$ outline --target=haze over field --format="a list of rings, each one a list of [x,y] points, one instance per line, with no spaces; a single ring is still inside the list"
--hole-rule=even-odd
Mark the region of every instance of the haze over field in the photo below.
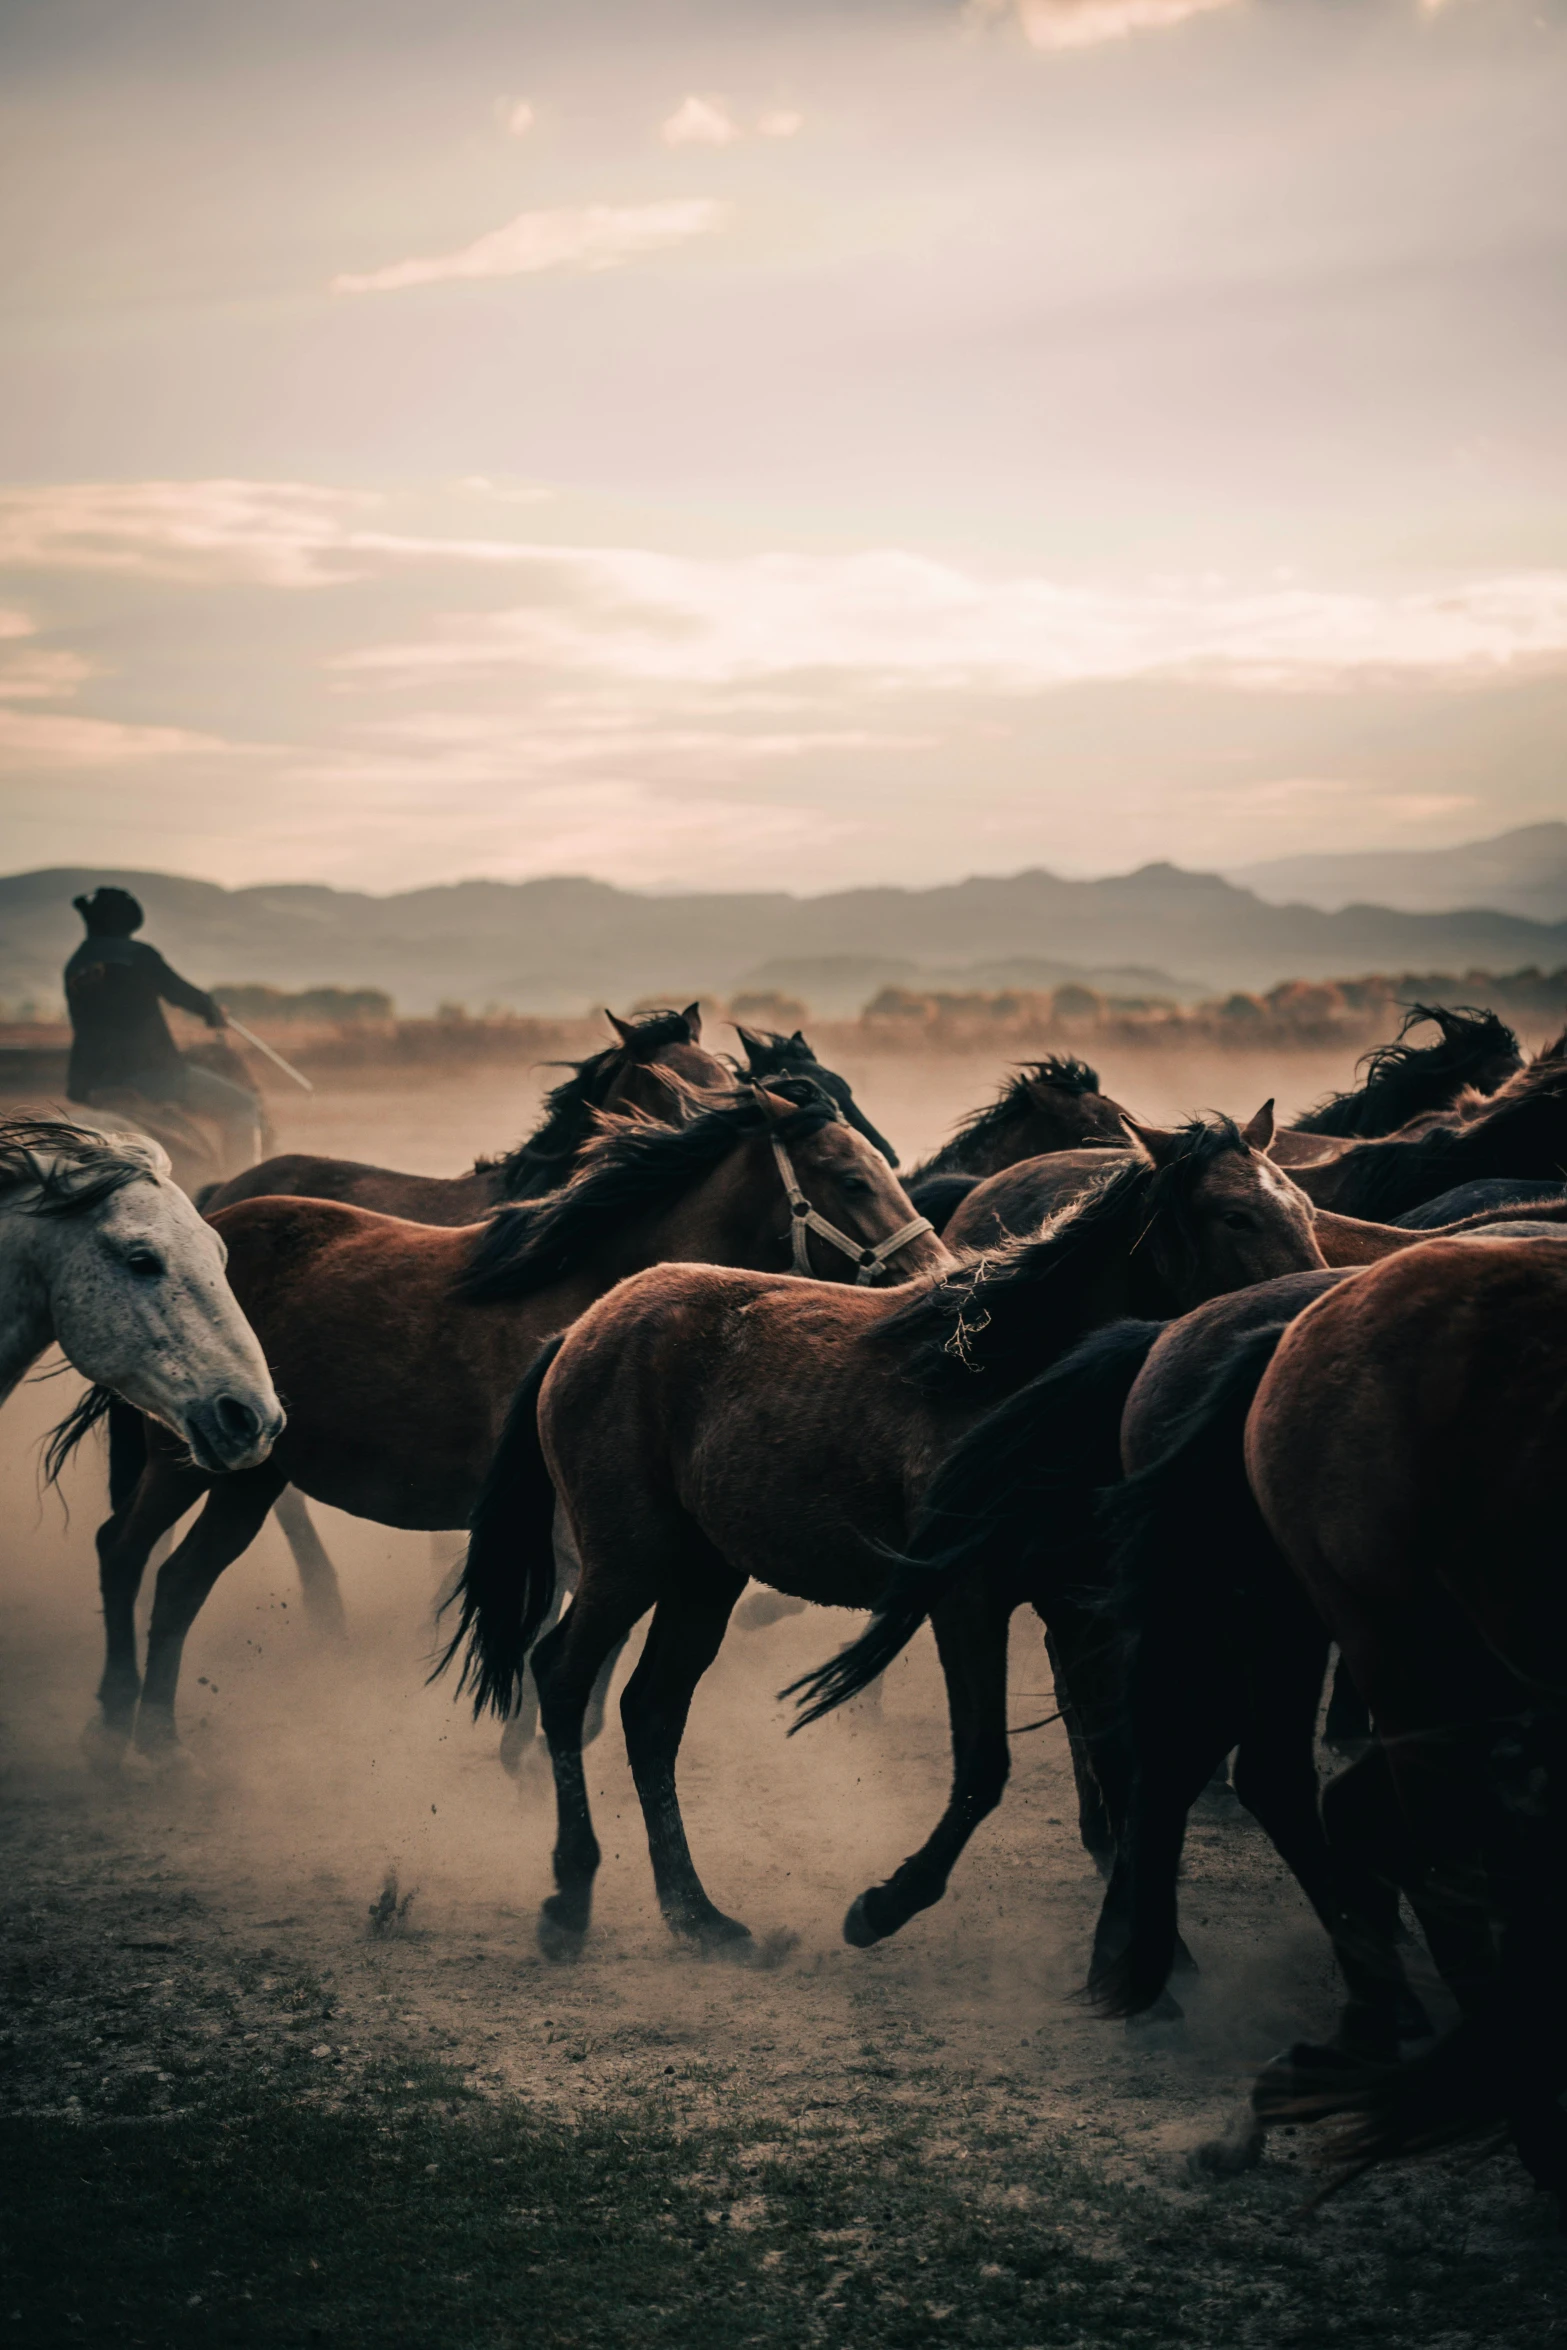
[[[215,11],[201,0],[63,0],[0,25],[5,417],[0,427],[0,870],[81,864],[377,889],[575,872],[631,888],[816,891],[1020,871],[1119,872],[1153,858],[1224,871],[1325,850],[1437,848],[1562,814],[1567,705],[1567,349],[1562,306],[1567,18],[1560,0],[976,0],[876,0],[861,6],[359,0]]]

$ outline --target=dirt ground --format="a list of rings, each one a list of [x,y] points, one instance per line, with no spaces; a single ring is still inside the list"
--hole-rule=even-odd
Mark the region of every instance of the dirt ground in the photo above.
[[[67,1401],[65,1380],[14,1398],[0,1433],[0,1823],[7,1980],[0,2118],[12,2188],[0,2217],[0,2342],[932,2343],[1519,2345],[1565,2340],[1555,2220],[1508,2155],[1379,2174],[1308,2210],[1321,2181],[1306,2134],[1280,2135],[1260,2169],[1224,2185],[1192,2173],[1191,2149],[1224,2128],[1257,2062],[1331,2017],[1334,1987],[1322,1940],[1292,1882],[1246,1817],[1217,1810],[1192,1826],[1182,1920],[1201,1972],[1180,1985],[1185,2024],[1129,2030],[1099,2022],[1076,2001],[1100,1886],[1077,1841],[1064,1735],[1057,1725],[1018,1738],[1007,1802],[976,1839],[945,1903],[870,1954],[849,1950],[838,1931],[848,1901],[923,1839],[944,1795],[945,1713],[928,1640],[893,1668],[880,1712],[856,1708],[790,1741],[776,1690],[840,1643],[847,1621],[816,1610],[731,1639],[698,1695],[680,1772],[688,1829],[711,1893],[757,1934],[756,1964],[699,1963],[672,1945],[659,1918],[615,1714],[589,1765],[604,1860],[594,1935],[578,1964],[547,1963],[533,1939],[554,1828],[546,1774],[503,1775],[495,1735],[425,1683],[445,1545],[317,1511],[342,1576],[351,1636],[341,1651],[315,1638],[274,1526],[218,1586],[187,1647],[182,1720],[192,1768],[181,1781],[93,1778],[78,1746],[99,1664],[91,1531],[101,1511],[102,1461],[81,1459],[61,1501],[36,1494],[36,1439]],[[454,1080],[403,1100],[362,1089],[279,1108],[286,1146],[342,1149],[442,1172],[527,1128],[533,1093]],[[986,1089],[972,1064],[851,1070],[871,1113],[913,1156]],[[1107,1086],[1156,1119],[1216,1098],[1246,1113],[1269,1084],[1225,1071],[1105,1072]],[[1052,1709],[1038,1625],[1019,1617],[1013,1638],[1013,1721]],[[1291,1064],[1292,1100],[1344,1077]]]

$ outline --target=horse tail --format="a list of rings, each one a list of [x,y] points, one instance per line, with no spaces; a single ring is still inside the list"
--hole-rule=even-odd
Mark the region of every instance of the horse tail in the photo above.
[[[95,1385],[88,1388],[69,1412],[49,1433],[44,1454],[45,1482],[56,1486],[66,1466],[87,1435],[108,1419],[111,1447],[111,1498],[114,1490],[114,1414],[118,1412],[140,1419],[105,1386]],[[136,1474],[141,1473],[138,1461]]]
[[[543,1383],[565,1339],[562,1333],[543,1344],[519,1386],[471,1518],[466,1564],[446,1606],[461,1602],[457,1628],[429,1678],[436,1679],[467,1643],[456,1694],[471,1690],[475,1720],[488,1708],[504,1719],[513,1711],[527,1654],[549,1614],[557,1583],[552,1532],[556,1495],[539,1440],[537,1410]]]
[[[1158,1784],[1161,1765],[1159,1725],[1175,1709],[1184,1715],[1190,1698],[1185,1660],[1211,1657],[1233,1606],[1237,1563],[1268,1538],[1245,1475],[1242,1441],[1249,1410],[1288,1323],[1283,1318],[1239,1337],[1201,1384],[1159,1455],[1100,1497],[1097,1517],[1110,1551],[1110,1601],[1126,1639],[1126,1707],[1132,1743],[1133,1797],[1123,1848],[1125,1939],[1108,1955],[1097,1949],[1087,1991],[1101,2013],[1123,2017],[1142,2012],[1159,2000],[1173,1966],[1177,1940],[1176,1876],[1180,1835],[1151,1842],[1139,1834],[1138,1782]]]
[[[1100,1328],[971,1428],[937,1471],[921,1502],[906,1553],[893,1553],[890,1583],[866,1631],[837,1657],[781,1694],[799,1696],[800,1714],[790,1734],[867,1688],[903,1649],[932,1610],[964,1578],[993,1567],[1011,1574],[1028,1571],[1046,1551],[1059,1568],[1094,1538],[1096,1489],[1118,1477],[1121,1411],[1164,1324],[1126,1320]]]

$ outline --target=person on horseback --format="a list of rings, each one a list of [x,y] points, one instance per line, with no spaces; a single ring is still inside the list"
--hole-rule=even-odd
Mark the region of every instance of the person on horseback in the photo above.
[[[151,1103],[170,1102],[212,1123],[220,1133],[225,1162],[236,1168],[252,1163],[260,1152],[260,1114],[256,1097],[245,1088],[180,1055],[160,1006],[167,1001],[201,1018],[216,1032],[228,1025],[217,999],[180,978],[154,947],[134,938],[144,921],[143,908],[131,892],[104,885],[72,900],[88,932],[65,966],[64,982],[73,1035],[67,1082],[67,1097],[90,1106],[117,1092],[135,1092]]]

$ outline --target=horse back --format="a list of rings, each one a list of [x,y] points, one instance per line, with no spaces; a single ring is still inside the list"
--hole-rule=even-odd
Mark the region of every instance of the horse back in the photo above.
[[[302,1153],[281,1154],[245,1170],[210,1193],[202,1203],[208,1217],[239,1202],[265,1197],[293,1196],[333,1201],[420,1223],[452,1227],[477,1221],[498,1196],[498,1177],[481,1169],[457,1178],[424,1177],[360,1162]]]

